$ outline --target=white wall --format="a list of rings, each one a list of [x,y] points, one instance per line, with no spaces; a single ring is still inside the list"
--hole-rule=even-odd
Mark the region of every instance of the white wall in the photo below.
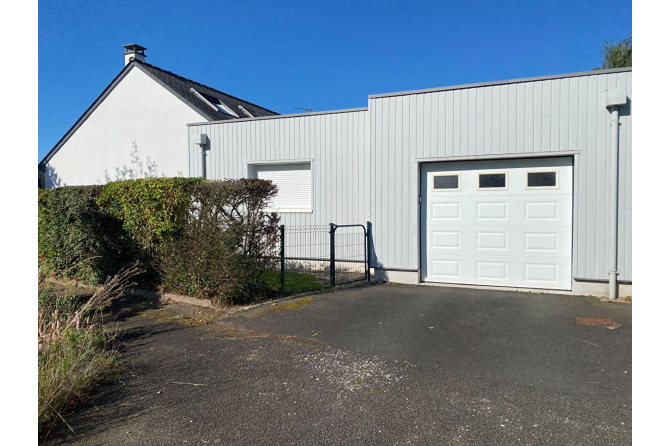
[[[203,117],[139,69],[134,66],[52,158],[47,165],[46,188],[70,185],[103,184],[109,181],[154,176],[187,176],[189,168],[188,161],[188,136],[186,122],[203,121]]]

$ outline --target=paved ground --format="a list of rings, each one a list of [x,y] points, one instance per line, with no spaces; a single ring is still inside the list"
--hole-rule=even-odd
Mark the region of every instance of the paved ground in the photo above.
[[[51,444],[438,444],[629,444],[631,440],[631,305],[586,298],[427,287],[380,285],[295,300],[221,317],[181,305],[125,309],[121,317],[128,371],[113,381],[100,387],[83,407],[67,417],[76,434],[60,431],[49,440]],[[621,326],[616,329],[579,325],[574,317],[609,318]]]

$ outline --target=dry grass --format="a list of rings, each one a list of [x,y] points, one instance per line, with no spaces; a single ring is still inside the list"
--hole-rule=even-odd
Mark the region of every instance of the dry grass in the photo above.
[[[312,297],[307,297],[300,299],[287,304],[281,304],[268,308],[265,312],[273,312],[286,310],[290,310],[300,308],[312,302]]]
[[[195,309],[190,306],[182,304],[172,304],[156,309],[145,310],[141,315],[164,322],[173,322],[189,326],[198,326],[210,324],[216,318],[226,313],[222,311],[213,309]]]
[[[136,264],[121,271],[110,279],[83,303],[75,296],[48,289],[43,281],[40,284],[38,326],[38,424],[41,436],[47,436],[50,428],[60,421],[67,424],[63,412],[84,398],[94,385],[120,366],[118,355],[114,348],[115,342],[115,332],[103,326],[101,312],[113,300],[121,296],[126,288],[133,285],[130,280],[142,271]]]

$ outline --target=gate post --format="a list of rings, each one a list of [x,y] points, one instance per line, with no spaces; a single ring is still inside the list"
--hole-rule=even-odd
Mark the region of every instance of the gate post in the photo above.
[[[335,287],[335,231],[336,225],[330,222],[330,285]]]
[[[282,223],[280,226],[280,293],[284,294],[285,284],[285,227]]]
[[[371,238],[372,224],[369,220],[366,224],[366,245],[365,249],[366,253],[365,255],[366,261],[366,278],[369,282],[371,278],[370,275],[370,263],[372,255],[371,242]]]

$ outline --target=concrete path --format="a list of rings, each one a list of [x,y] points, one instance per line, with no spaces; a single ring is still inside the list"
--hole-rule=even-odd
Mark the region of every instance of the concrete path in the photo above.
[[[576,297],[467,290],[450,288],[379,285],[268,305],[216,319],[208,310],[175,305],[144,309],[130,308],[122,318],[128,371],[98,389],[86,404],[67,418],[75,433],[55,432],[48,443],[57,444],[444,444],[627,444],[631,443],[631,305]],[[574,317],[610,319],[620,326],[614,329],[579,324]]]

